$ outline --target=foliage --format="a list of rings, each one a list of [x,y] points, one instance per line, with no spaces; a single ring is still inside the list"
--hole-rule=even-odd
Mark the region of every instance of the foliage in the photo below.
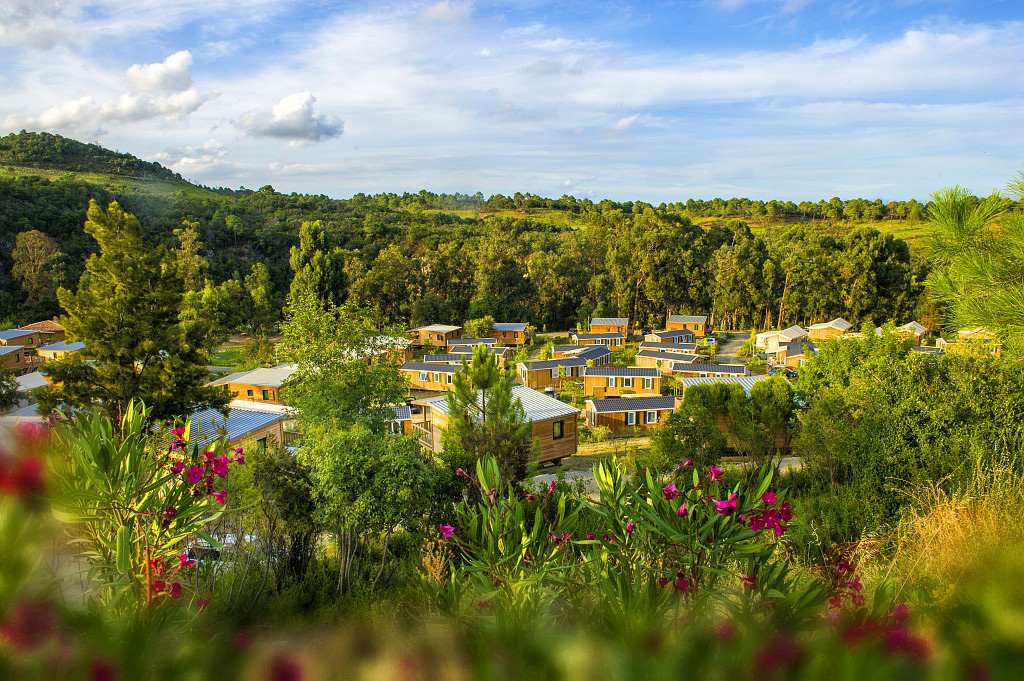
[[[100,253],[90,257],[77,293],[61,288],[57,295],[68,316],[61,319],[69,337],[86,343],[83,351],[47,364],[43,370],[53,384],[38,390],[40,404],[48,411],[61,406],[87,409],[98,402],[117,424],[131,400],[144,400],[159,421],[209,407],[221,408],[228,400],[222,391],[208,385],[207,367],[217,338],[209,321],[201,318],[183,319],[183,283],[178,268],[169,260],[166,250],[145,244],[138,220],[113,203],[105,211],[92,201],[84,230],[100,244]]]
[[[53,316],[57,311],[57,303],[56,292],[63,282],[65,258],[56,241],[38,230],[34,229],[17,234],[15,246],[11,253],[13,263],[10,274],[20,282],[25,295],[24,306],[26,315],[36,319],[40,319]]]
[[[472,319],[466,320],[464,327],[465,331],[470,338],[483,338],[489,335],[495,323],[495,317],[486,315],[478,319]]]
[[[19,385],[13,373],[8,369],[4,368],[0,368],[0,411],[5,411],[10,410],[17,406],[24,397]]]
[[[655,472],[664,472],[687,461],[691,461],[700,468],[717,464],[726,448],[726,437],[719,429],[715,413],[706,407],[693,400],[684,401],[680,407],[669,415],[662,426],[651,438],[651,452],[660,457],[664,464],[663,468],[655,468]]]

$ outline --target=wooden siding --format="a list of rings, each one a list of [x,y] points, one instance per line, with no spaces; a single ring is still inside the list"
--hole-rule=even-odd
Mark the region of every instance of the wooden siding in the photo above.
[[[604,345],[610,349],[622,346],[624,342],[622,338],[583,339],[576,336],[573,336],[574,344],[581,346],[594,345]]]
[[[663,376],[673,375],[673,366],[682,362],[681,358],[678,362],[651,357],[642,357],[638,355],[635,359],[636,366],[648,368],[659,368],[657,363],[661,360],[662,364],[660,370]],[[700,359],[690,364],[694,366],[708,362],[707,358],[702,355]]]
[[[16,338],[11,340],[6,340],[0,339],[0,345],[9,346],[22,346],[28,349],[32,349],[37,348],[40,344],[41,336],[40,332],[34,331],[25,331],[25,335]],[[24,331],[20,329],[13,329],[11,330]]]
[[[617,332],[621,333],[625,336],[627,336],[627,325],[609,324],[595,324],[590,326],[589,333],[613,333]]]
[[[666,325],[666,330],[689,330],[693,332],[696,337],[704,337],[707,333],[707,323],[691,323],[669,322]]]
[[[809,330],[808,337],[812,340],[816,341],[821,340],[828,340],[836,338],[845,334],[845,332],[834,327],[829,327],[822,329],[813,329]]]
[[[539,444],[538,463],[561,459],[576,454],[578,447],[578,417],[574,414],[563,417],[534,422],[534,438]],[[424,406],[424,413],[412,415],[415,425],[412,429],[412,434],[418,438],[422,446],[436,453],[442,452],[442,434],[448,427],[447,414]],[[563,437],[557,440],[554,439],[554,424],[557,420],[563,422]]]
[[[439,347],[447,347],[449,341],[457,340],[462,337],[462,328],[454,331],[442,332],[423,330],[416,331],[417,337],[412,341],[419,346],[423,346],[430,344]]]
[[[230,395],[232,400],[236,399],[254,402],[261,402],[277,404],[284,404],[280,395],[280,389],[275,387],[260,386],[242,383],[228,383],[221,386]],[[264,391],[266,391],[266,395],[264,398]]]
[[[582,377],[578,375],[584,367],[565,367],[566,375],[563,379],[557,376],[551,377],[551,369],[529,369],[527,365],[519,364],[517,367],[517,375],[521,384],[527,387],[537,390],[542,390],[548,387],[553,387],[560,388],[565,381],[573,381],[580,382]]]
[[[454,383],[448,383],[449,376],[454,382],[454,374],[448,373],[442,373],[431,371],[427,372],[427,380],[421,380],[420,376],[421,370],[403,370],[401,371],[409,377],[410,387],[414,389],[428,391],[446,391],[454,389]]]
[[[527,343],[530,340],[524,332],[514,331],[497,331],[493,330],[484,337],[494,338],[501,344],[507,346],[519,346]]]
[[[671,413],[670,409],[657,411],[657,421],[653,423],[646,423],[646,412],[641,410],[629,412],[598,413],[587,408],[584,413],[590,427],[603,426],[608,427],[614,436],[619,437],[637,435],[643,435],[662,427]],[[636,421],[634,425],[627,424],[629,413],[635,414]]]
[[[596,398],[613,397],[625,394],[661,394],[661,387],[662,377],[619,377],[597,376],[584,376],[584,394]],[[650,378],[652,387],[646,389],[645,378]],[[628,387],[623,384],[624,380],[632,380],[632,385]],[[615,387],[609,386],[608,380],[614,378]]]
[[[26,357],[24,349],[18,351],[5,354],[0,357],[0,366],[16,373],[22,373],[31,366],[25,361]]]

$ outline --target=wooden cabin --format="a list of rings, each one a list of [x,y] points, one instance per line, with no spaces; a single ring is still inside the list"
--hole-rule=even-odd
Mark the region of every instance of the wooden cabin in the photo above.
[[[625,341],[625,335],[620,332],[596,333],[578,333],[572,332],[571,334],[574,344],[579,345],[603,345],[610,348],[621,347]]]
[[[497,323],[493,324],[491,331],[487,334],[489,338],[493,338],[501,344],[507,346],[514,347],[526,344],[533,338],[528,337],[527,330],[528,324],[524,322],[522,323]]]
[[[229,374],[213,381],[209,385],[220,386],[234,399],[257,403],[284,404],[280,394],[281,388],[286,379],[293,374],[296,368],[294,364],[287,364],[268,368],[261,368]]]
[[[844,319],[840,317],[827,322],[811,325],[808,330],[808,336],[811,340],[818,341],[828,340],[834,338],[844,335],[852,329],[852,325]]]
[[[517,375],[521,384],[535,390],[542,390],[549,387],[560,388],[565,381],[571,381],[582,382],[586,364],[585,360],[573,357],[548,360],[541,360],[517,363],[516,368]],[[565,376],[559,376],[560,367]]]
[[[603,345],[569,345],[565,346],[553,346],[553,359],[571,358],[578,358],[587,361],[592,361],[594,366],[602,366],[611,365],[612,351]]]
[[[406,362],[401,365],[400,370],[408,377],[411,388],[416,390],[431,391],[447,391],[453,389],[454,375],[461,370],[461,366],[452,364],[417,362]]]
[[[514,354],[512,348],[503,346],[493,345],[489,348],[497,357],[498,363],[501,368],[506,368],[514,358]],[[473,352],[475,346],[465,345],[457,345],[448,347],[448,354],[460,357],[465,357],[467,361],[471,361]]]
[[[640,435],[661,427],[680,402],[674,396],[660,396],[658,397],[626,397],[588,400],[583,413],[587,423],[591,428],[602,426],[609,428],[614,436]]]
[[[712,332],[706,315],[668,315],[666,325],[667,330],[691,330],[697,338],[704,337]]]
[[[786,343],[782,344],[770,353],[773,366],[784,366],[788,368],[798,368],[804,364],[807,360],[815,354],[815,345],[809,341],[805,341]]]
[[[658,369],[641,367],[587,367],[584,372],[584,394],[598,398],[611,397],[627,394],[660,394],[661,390],[662,374]]]
[[[0,366],[17,374],[25,373],[32,369],[34,365],[31,362],[31,358],[26,355],[27,348],[15,345],[0,345]]]
[[[56,342],[38,347],[37,356],[41,362],[60,360],[70,354],[81,351],[85,346],[85,342]]]
[[[769,355],[777,354],[782,346],[787,345],[791,343],[800,341],[808,336],[808,332],[798,325],[794,325],[786,329],[770,331],[756,334],[755,339],[755,346]]]
[[[484,345],[492,347],[498,346],[498,339],[489,337],[481,338],[462,337],[448,342],[448,347],[449,351],[459,347],[467,347],[471,348],[477,345]]]
[[[413,344],[420,347],[431,345],[447,348],[451,341],[459,339],[462,335],[463,327],[450,325],[436,324],[411,329],[411,333],[415,335],[412,340]]]
[[[727,376],[705,377],[680,377],[676,379],[681,391],[680,395],[683,396],[688,388],[697,385],[706,385],[718,383],[734,383],[740,385],[744,390],[748,396],[754,384],[760,381],[765,380],[770,377],[763,375],[748,375],[746,376]]]
[[[916,345],[920,345],[922,339],[929,329],[914,320],[901,326],[897,327],[892,331],[904,338],[912,339]],[[882,327],[877,327],[875,330],[876,335],[882,336]]]
[[[44,344],[52,342],[60,342],[66,340],[66,334],[62,325],[53,320],[46,320],[21,326],[20,329],[34,331],[39,334],[40,344]]]
[[[637,367],[653,368],[658,370],[664,375],[671,375],[695,365],[701,364],[707,361],[707,357],[701,355],[676,352],[668,352],[646,349],[638,351],[635,357],[635,363]]]
[[[538,446],[538,462],[557,462],[577,452],[578,442],[577,424],[580,410],[526,386],[514,386],[513,397],[519,399],[527,419],[533,423],[534,439]],[[420,407],[420,413],[413,413],[412,431],[424,448],[437,453],[443,451],[442,434],[448,427],[448,406],[444,396],[414,400],[413,405]]]
[[[1003,344],[998,339],[996,334],[982,327],[958,331],[957,340],[952,342],[941,338],[937,339],[936,344],[944,353],[955,354],[990,354],[1001,357]]]
[[[626,338],[629,323],[629,319],[624,317],[618,317],[614,318],[591,318],[589,321],[589,333],[594,334],[621,333]]]
[[[0,345],[5,346],[21,346],[31,351],[38,347],[41,343],[41,334],[39,331],[23,329],[13,328],[0,331]]]
[[[674,368],[674,375],[685,377],[707,377],[730,376],[745,376],[749,374],[749,370],[745,365],[739,364],[721,364],[705,362],[706,363],[695,363],[691,365],[679,365]]]
[[[645,334],[643,340],[648,343],[662,343],[683,344],[694,343],[696,336],[692,330],[686,329],[669,330],[657,331]]]

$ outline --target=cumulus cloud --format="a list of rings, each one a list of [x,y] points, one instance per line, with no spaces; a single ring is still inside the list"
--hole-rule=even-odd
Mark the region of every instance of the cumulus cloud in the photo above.
[[[220,165],[228,154],[228,150],[224,144],[212,138],[200,144],[181,147],[173,147],[153,155],[152,159],[181,172],[208,170]]]
[[[459,22],[464,21],[470,17],[472,10],[471,4],[467,2],[452,2],[449,0],[441,0],[426,8],[422,14],[423,18],[429,21],[442,22]]]
[[[192,62],[192,54],[187,50],[182,50],[170,55],[162,62],[142,65],[138,64],[131,66],[127,71],[127,79],[130,89],[139,92],[157,92],[170,91],[174,92],[186,90],[192,87],[192,80],[188,70]]]
[[[341,119],[318,112],[314,109],[316,99],[309,90],[286,96],[271,108],[250,111],[242,115],[237,125],[253,136],[286,140],[292,146],[301,146],[305,144],[320,142],[338,137],[343,133],[344,123]]]
[[[114,99],[98,102],[90,95],[54,105],[35,116],[8,116],[4,122],[5,127],[13,129],[18,128],[79,131],[96,134],[103,132],[106,125],[117,123],[128,123],[161,117],[167,121],[181,120],[197,110],[211,96],[199,92],[195,87],[166,96],[151,96],[126,93]]]

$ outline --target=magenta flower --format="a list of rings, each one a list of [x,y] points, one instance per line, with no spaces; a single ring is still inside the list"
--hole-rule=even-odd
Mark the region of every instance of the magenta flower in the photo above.
[[[226,503],[226,492],[222,491],[214,491],[213,495],[217,502],[222,505]]]
[[[166,582],[161,580],[157,580],[152,582],[152,590],[154,594],[158,594],[163,592],[166,587]]]
[[[716,510],[719,515],[729,515],[735,511],[737,507],[737,496],[734,492],[727,500],[713,500]]]
[[[225,455],[222,456],[214,460],[212,464],[212,469],[214,474],[219,477],[224,477],[228,475],[228,470],[230,459]]]
[[[175,475],[179,474],[183,471],[185,467],[183,462],[177,461],[172,464],[170,469],[171,473]]]
[[[185,434],[185,430],[182,426],[177,428],[172,429],[173,436],[174,435],[179,438],[181,437]]]
[[[681,465],[684,467],[690,467],[694,465],[694,464],[693,460],[687,460]]]
[[[443,539],[447,539],[452,537],[454,529],[451,525],[439,525],[439,529],[441,533]]]
[[[192,464],[185,473],[185,479],[194,484],[203,479],[203,467],[197,464]]]
[[[740,579],[746,586],[752,588],[756,585],[756,581],[754,577],[749,575],[745,575]]]
[[[556,484],[554,480],[553,479],[550,483],[549,488],[549,494],[553,492],[555,489]]]
[[[210,604],[210,600],[201,597],[197,599],[196,603],[199,609],[203,609]]]
[[[237,456],[242,456],[245,450],[241,447],[237,447],[234,451]]]
[[[177,582],[173,582],[170,586],[168,593],[170,597],[174,600],[180,599],[182,592],[181,584]]]
[[[862,589],[862,585],[859,577],[855,577],[854,580],[847,582],[846,586],[855,592],[859,593]]]
[[[689,580],[684,577],[682,571],[677,574],[677,579],[674,584],[675,589],[681,592],[685,595],[689,588],[691,584]]]
[[[720,469],[714,466],[710,466],[709,469],[710,478],[711,482],[715,482],[722,477],[723,473]]]
[[[195,561],[189,558],[187,553],[183,553],[179,555],[180,567],[191,567],[195,565]]]
[[[661,493],[665,495],[665,501],[671,501],[679,496],[679,490],[677,490],[675,485],[667,485],[661,488]]]
[[[890,617],[897,622],[903,622],[910,616],[909,608],[907,604],[904,603],[899,605],[890,613]]]
[[[770,506],[775,504],[778,500],[775,495],[773,491],[769,490],[762,495],[762,501],[766,504]]]
[[[455,472],[456,477],[468,477],[465,473],[461,468],[457,468]]]
[[[626,525],[625,529],[625,533],[630,534],[634,531],[635,527],[635,523],[631,522]]]
[[[524,498],[528,502],[532,502],[536,501],[539,497],[535,494],[526,494]]]
[[[678,517],[683,517],[687,516],[689,512],[687,508],[685,501],[678,509],[676,513]]]
[[[850,564],[846,559],[842,559],[837,566],[837,571],[841,574],[852,572],[852,568]]]
[[[242,453],[240,449],[235,451],[239,453],[235,461],[238,465],[245,465],[245,460],[244,453]]]
[[[670,578],[666,577],[660,577],[657,581],[660,587],[663,588],[671,581]]]
[[[168,528],[171,524],[173,519],[177,513],[177,509],[174,507],[169,507],[165,509],[161,523],[164,528]]]
[[[592,540],[594,539],[594,535],[590,533],[587,533],[586,538],[588,540]]]

